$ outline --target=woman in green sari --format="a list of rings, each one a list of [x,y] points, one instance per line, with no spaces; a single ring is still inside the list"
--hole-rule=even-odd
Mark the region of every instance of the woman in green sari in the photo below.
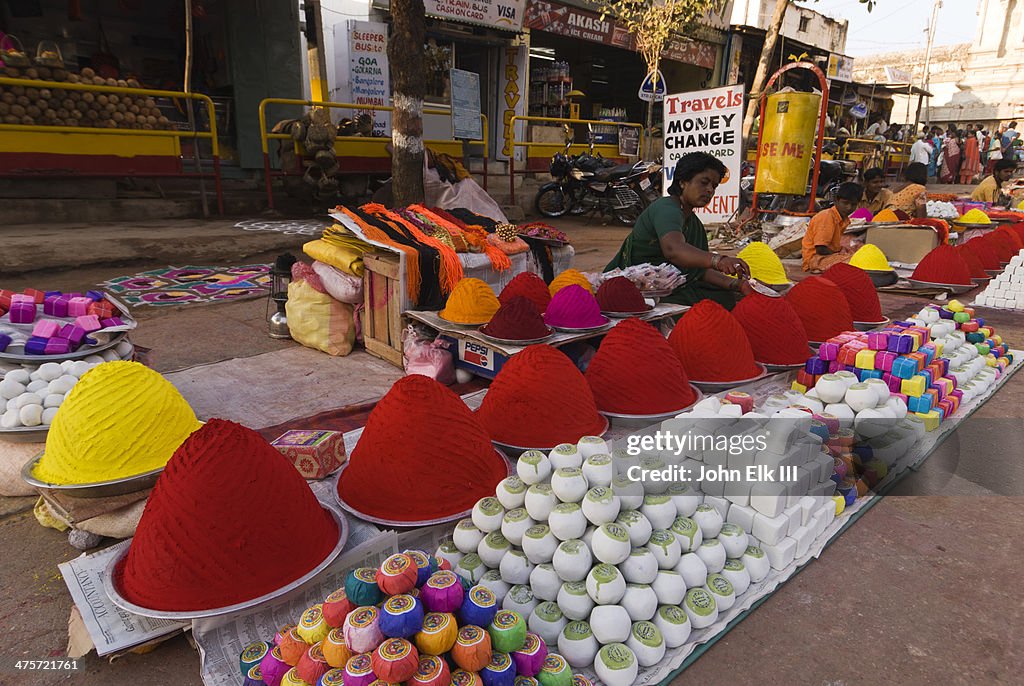
[[[726,172],[725,166],[714,156],[701,152],[693,152],[685,155],[677,162],[668,196],[660,198],[643,211],[613,260],[606,266],[605,271],[647,263],[656,265],[668,262],[679,268],[686,277],[686,282],[661,301],[692,306],[703,299],[711,299],[731,310],[739,298],[749,292],[749,268],[743,260],[709,251],[706,230],[694,210],[709,203]]]

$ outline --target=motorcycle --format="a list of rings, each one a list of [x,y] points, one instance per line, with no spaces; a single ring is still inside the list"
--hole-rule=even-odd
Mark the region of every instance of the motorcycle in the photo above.
[[[590,151],[576,156],[570,156],[571,138],[567,135],[565,150],[554,155],[549,166],[550,173],[554,180],[541,186],[535,199],[535,210],[544,217],[555,218],[563,216],[599,213],[603,216],[611,216],[624,225],[632,226],[644,209],[660,195],[660,164],[640,161],[634,164],[617,165],[599,155],[594,155],[594,137],[590,135]]]

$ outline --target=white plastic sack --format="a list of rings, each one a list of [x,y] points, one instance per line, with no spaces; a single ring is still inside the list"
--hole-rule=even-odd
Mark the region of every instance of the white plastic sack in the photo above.
[[[313,270],[320,278],[327,293],[340,302],[356,305],[363,303],[363,283],[361,279],[325,263],[314,261],[312,265]]]

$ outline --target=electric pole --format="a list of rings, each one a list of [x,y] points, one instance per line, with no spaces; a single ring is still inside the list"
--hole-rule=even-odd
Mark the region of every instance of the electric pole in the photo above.
[[[923,76],[924,90],[928,91],[930,84],[930,62],[936,27],[938,12],[942,5],[942,0],[935,0],[933,5],[932,14],[929,26],[927,30],[928,34]],[[920,122],[922,97],[919,97],[917,112],[915,119],[915,135]],[[928,101],[929,112],[930,110],[930,95]],[[926,121],[926,125],[931,123]]]

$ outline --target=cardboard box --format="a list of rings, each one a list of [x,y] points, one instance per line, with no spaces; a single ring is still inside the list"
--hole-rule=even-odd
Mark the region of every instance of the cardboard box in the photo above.
[[[283,454],[290,459],[301,475],[308,479],[322,479],[336,470],[346,461],[347,456],[342,432],[316,430],[292,430],[286,432],[270,443]]]
[[[938,235],[932,228],[906,225],[893,227],[868,227],[865,238],[867,243],[875,245],[884,253],[890,262],[898,262],[908,264],[916,264],[929,252],[938,246]]]

